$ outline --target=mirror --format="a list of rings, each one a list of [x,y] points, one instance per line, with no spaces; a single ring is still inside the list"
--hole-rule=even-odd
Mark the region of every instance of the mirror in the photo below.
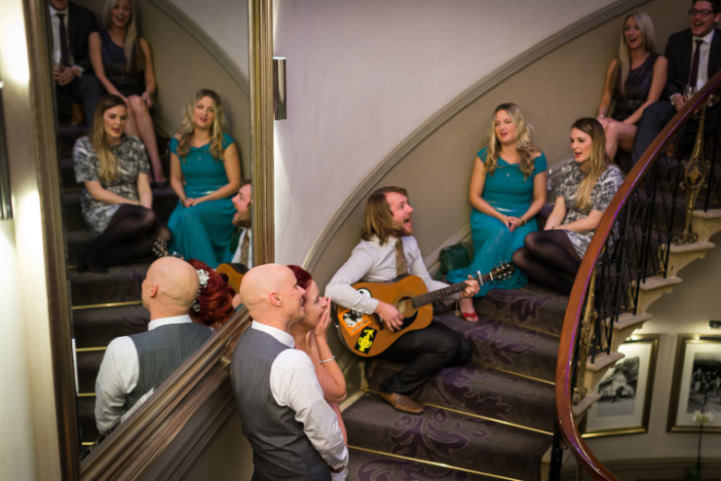
[[[140,36],[146,39],[151,48],[154,69],[158,87],[152,111],[154,128],[158,134],[158,149],[163,160],[166,178],[169,173],[167,154],[168,140],[180,125],[182,110],[199,88],[211,88],[220,94],[226,119],[225,132],[233,137],[239,152],[242,166],[242,177],[251,177],[250,90],[248,79],[248,9],[241,1],[208,10],[200,3],[189,0],[134,0]],[[58,152],[62,185],[63,222],[68,253],[68,277],[71,291],[72,333],[74,350],[78,428],[81,457],[94,448],[99,438],[93,413],[95,401],[95,378],[107,344],[112,338],[147,330],[147,314],[140,304],[139,285],[144,273],[144,265],[112,267],[107,274],[77,273],[77,261],[90,237],[80,216],[79,201],[81,186],[75,182],[71,154],[74,140],[82,134],[82,128],[67,128],[68,123],[77,123],[72,117],[58,129]],[[170,188],[154,190],[154,209],[165,221],[177,201]],[[104,1],[76,0],[76,4],[86,7],[96,15],[98,26],[104,29],[101,17]],[[47,0],[38,0],[38,13],[48,15]],[[260,244],[261,235],[255,235],[254,242]],[[112,437],[100,445],[112,442]]]

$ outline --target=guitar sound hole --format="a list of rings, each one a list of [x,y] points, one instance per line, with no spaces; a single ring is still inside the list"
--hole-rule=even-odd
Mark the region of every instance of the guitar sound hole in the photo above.
[[[416,318],[417,310],[413,305],[411,299],[406,297],[407,298],[401,298],[396,305],[397,308],[403,317],[403,325],[402,329],[404,329],[414,322]]]

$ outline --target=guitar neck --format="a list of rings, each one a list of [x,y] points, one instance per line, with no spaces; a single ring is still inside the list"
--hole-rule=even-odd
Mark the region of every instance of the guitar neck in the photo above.
[[[466,286],[465,281],[462,281],[441,289],[416,296],[412,298],[412,302],[415,307],[419,307],[440,300],[464,290]],[[477,273],[477,279],[480,285],[483,285],[494,278],[493,271],[485,274]]]

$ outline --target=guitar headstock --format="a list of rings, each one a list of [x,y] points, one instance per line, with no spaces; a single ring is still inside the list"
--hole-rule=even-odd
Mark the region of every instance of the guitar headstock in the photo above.
[[[515,265],[509,262],[503,262],[493,269],[491,271],[489,274],[492,279],[496,280],[500,280],[508,278],[512,275],[515,269]]]

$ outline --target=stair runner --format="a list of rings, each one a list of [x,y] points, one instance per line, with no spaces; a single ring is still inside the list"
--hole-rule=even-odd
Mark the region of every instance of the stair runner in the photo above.
[[[447,312],[436,318],[472,342],[473,354],[469,364],[444,368],[412,396],[426,408],[421,416],[398,412],[374,394],[381,380],[399,367],[390,361],[376,360],[367,392],[342,413],[348,432],[350,451],[350,479],[359,481],[404,480],[540,480],[541,458],[551,444],[554,426],[554,378],[558,344],[567,298],[539,286],[531,286],[521,289],[491,291],[486,297],[476,300],[479,323],[468,323]]]
[[[70,286],[73,324],[72,329],[75,345],[78,413],[80,439],[83,446],[92,446],[98,438],[94,417],[95,394],[94,389],[95,379],[107,344],[115,337],[147,331],[148,313],[141,307],[140,286],[151,259],[142,259],[131,265],[110,267],[107,273],[77,272],[76,268],[87,244],[93,237],[84,224],[80,211],[80,197],[81,185],[75,182],[71,152],[75,139],[84,134],[81,128],[61,128],[59,133],[60,169],[62,188],[62,212],[65,231],[68,272]],[[171,188],[153,188],[154,209],[161,219],[167,220],[177,201]],[[167,153],[162,157],[167,171]]]

